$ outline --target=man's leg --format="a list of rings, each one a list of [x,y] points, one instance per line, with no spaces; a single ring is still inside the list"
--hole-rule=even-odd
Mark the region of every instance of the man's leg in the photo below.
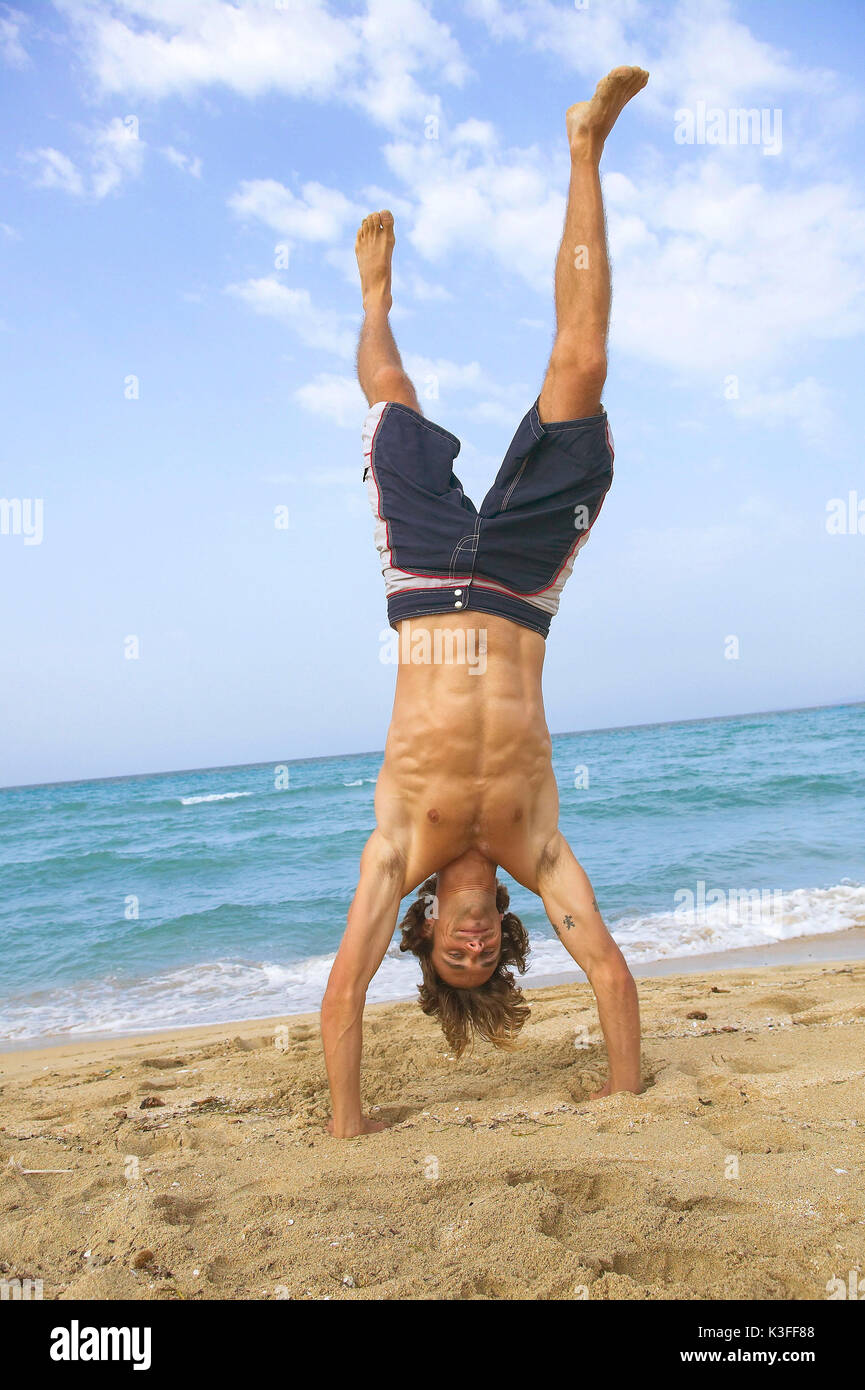
[[[357,355],[357,372],[361,387],[371,405],[383,400],[398,402],[420,412],[414,386],[404,369],[389,323],[388,316],[392,304],[391,285],[391,264],[395,241],[393,214],[385,210],[366,216],[358,231],[355,249],[360,274],[364,314]]]
[[[605,222],[599,168],[604,143],[624,105],[646,84],[649,74],[637,67],[618,67],[601,80],[592,99],[570,107],[566,117],[571,156],[571,174],[565,225],[555,269],[556,337],[540,397],[539,410],[541,421],[547,423],[594,416],[601,412],[601,394],[606,376],[606,352],[611,293]]]

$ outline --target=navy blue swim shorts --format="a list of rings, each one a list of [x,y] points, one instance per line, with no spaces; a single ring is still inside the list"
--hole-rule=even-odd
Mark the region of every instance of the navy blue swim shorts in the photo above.
[[[577,555],[588,538],[613,478],[613,443],[606,415],[546,424],[540,422],[537,399],[518,427],[497,476],[478,511],[452,470],[461,443],[455,436],[404,404],[382,401],[372,406],[363,425],[364,478],[375,520],[375,538],[385,581],[389,624],[436,613],[470,610],[498,615],[546,636]]]

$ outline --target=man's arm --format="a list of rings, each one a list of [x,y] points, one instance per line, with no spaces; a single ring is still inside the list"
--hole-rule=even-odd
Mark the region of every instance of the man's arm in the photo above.
[[[361,1111],[360,1070],[362,1043],[362,1018],[367,987],[381,964],[393,934],[402,897],[405,861],[401,853],[376,830],[367,842],[361,858],[360,880],[348,915],[347,926],[329,978],[321,1010],[321,1029],[333,1107],[332,1133],[338,1137],[349,1137],[385,1127],[365,1118]]]
[[[563,836],[558,831],[545,847],[538,866],[536,890],[541,897],[551,924],[568,952],[586,974],[596,996],[600,1022],[609,1056],[609,1079],[599,1096],[627,1089],[638,1094],[642,1089],[640,1059],[640,1020],[636,985],[620,950],[604,924],[589,880]]]

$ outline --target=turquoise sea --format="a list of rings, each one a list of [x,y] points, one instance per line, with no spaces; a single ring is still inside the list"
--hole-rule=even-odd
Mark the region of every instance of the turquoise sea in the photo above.
[[[0,1040],[17,1042],[52,1035],[110,1034],[317,1009],[355,884],[358,858],[373,824],[373,794],[381,753],[0,790]],[[836,707],[562,735],[554,739],[554,764],[560,788],[562,828],[591,877],[604,915],[630,960],[638,963],[865,925],[865,703]],[[535,898],[512,884],[512,904],[530,929],[534,974],[573,970]],[[394,942],[371,988],[370,999],[410,996],[418,976],[415,962],[400,955]]]

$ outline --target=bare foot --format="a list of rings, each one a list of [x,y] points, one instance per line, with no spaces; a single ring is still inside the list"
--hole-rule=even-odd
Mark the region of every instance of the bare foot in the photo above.
[[[597,1100],[608,1096],[612,1094],[612,1089],[611,1084],[608,1080],[607,1083],[602,1087],[589,1095],[589,1100]]]
[[[341,1138],[349,1138],[384,1131],[388,1126],[384,1122],[373,1120],[365,1116],[361,1116],[359,1127],[335,1136]],[[332,1117],[328,1122],[326,1128],[329,1134],[334,1135],[334,1123]]]
[[[391,264],[395,240],[393,215],[388,209],[368,215],[358,228],[355,249],[360,274],[362,295],[364,308],[382,307],[389,311],[392,303],[391,288]]]
[[[577,103],[569,108],[566,114],[566,122],[569,141],[573,155],[589,154],[599,160],[606,139],[624,107],[648,82],[649,72],[637,67],[621,66],[614,69],[599,82],[591,100]]]
[[[604,1086],[589,1095],[588,1100],[596,1100],[620,1093],[626,1092],[637,1095],[642,1094],[643,1088],[641,1084],[636,1087],[614,1087],[612,1081],[608,1079]]]

